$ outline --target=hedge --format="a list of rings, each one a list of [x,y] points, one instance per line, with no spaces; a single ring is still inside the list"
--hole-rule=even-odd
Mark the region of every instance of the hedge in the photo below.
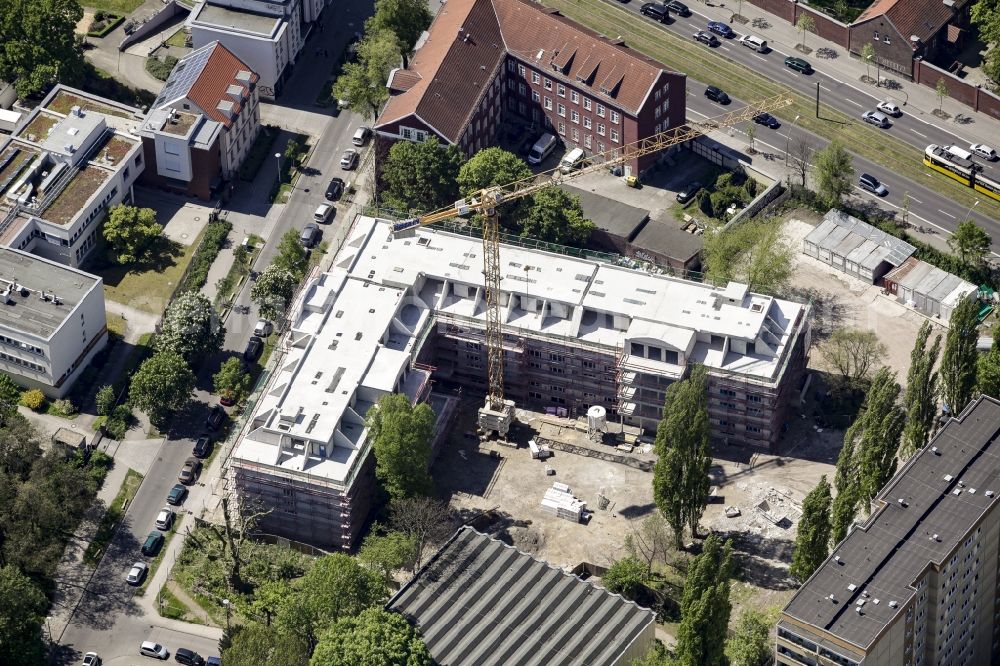
[[[232,224],[225,220],[217,220],[209,223],[206,227],[202,241],[195,253],[187,272],[183,285],[179,293],[200,290],[206,283],[211,266],[217,257],[232,228]]]

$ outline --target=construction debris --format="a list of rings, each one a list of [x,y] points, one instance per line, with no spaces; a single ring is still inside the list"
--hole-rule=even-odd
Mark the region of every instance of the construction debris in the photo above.
[[[575,522],[580,522],[586,508],[585,502],[574,497],[566,484],[555,482],[552,487],[546,491],[541,504],[542,510],[555,516]]]
[[[738,507],[732,506],[727,506],[725,509],[725,515],[729,518],[735,518],[741,516],[741,511]]]
[[[552,452],[547,444],[540,445],[533,439],[528,441],[528,446],[531,454],[531,458],[543,460],[551,456]]]
[[[567,443],[540,437],[534,439],[540,447],[544,445],[550,449],[596,458],[607,461],[626,465],[647,472],[651,472],[654,466],[654,462],[591,448],[587,448]]]

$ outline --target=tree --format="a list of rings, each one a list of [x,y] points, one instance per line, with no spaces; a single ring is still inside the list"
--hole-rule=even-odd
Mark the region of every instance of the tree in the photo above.
[[[522,219],[522,236],[536,238],[549,242],[567,245],[585,245],[594,229],[593,222],[584,218],[579,198],[556,187],[547,187],[537,192]]]
[[[453,534],[455,527],[446,503],[427,497],[411,497],[413,498],[393,499],[390,503],[390,527],[395,531],[401,532],[415,542],[415,559],[413,563],[414,572],[420,567],[423,553],[428,548],[438,546]]]
[[[748,149],[750,154],[756,153],[754,146],[755,130],[755,126],[753,122],[746,124],[745,133],[747,137],[748,143]]]
[[[829,366],[841,375],[843,381],[848,387],[857,388],[864,384],[873,370],[889,350],[874,331],[853,329],[836,329],[821,347],[821,354]]]
[[[839,141],[833,141],[825,148],[816,152],[814,156],[815,178],[819,193],[832,205],[837,205],[846,194],[852,190],[854,177],[854,171],[851,156]]]
[[[657,560],[663,557],[669,548],[671,537],[669,524],[660,512],[655,511],[642,521],[639,528],[632,527],[632,533],[626,536],[625,547],[633,558],[641,560],[645,563],[647,576],[651,574],[653,565]]]
[[[0,79],[13,82],[19,97],[38,96],[59,81],[72,85],[83,81],[85,69],[82,51],[75,35],[76,24],[84,17],[78,0],[5,0],[0,6]]]
[[[247,613],[257,618],[262,619],[265,626],[270,627],[286,597],[292,593],[289,581],[285,579],[269,579],[261,582],[254,587],[252,600],[245,607]]]
[[[835,546],[847,536],[850,526],[853,522],[857,512],[859,490],[858,467],[855,457],[855,446],[854,439],[845,437],[837,461],[835,479],[837,494],[832,503],[831,520],[831,546]]]
[[[95,408],[98,415],[107,416],[113,408],[116,400],[115,389],[110,385],[104,385],[95,393]]]
[[[796,23],[796,27],[800,32],[802,36],[801,39],[801,45],[804,50],[806,48],[804,36],[806,32],[815,32],[815,21],[809,14],[803,13]]]
[[[798,528],[790,571],[793,576],[800,581],[806,581],[828,556],[831,527],[831,487],[824,474],[816,486],[805,498],[802,505],[802,513]]]
[[[15,383],[8,374],[0,372],[0,417],[5,418],[15,412],[20,402],[21,394],[23,390],[20,386]]]
[[[462,195],[467,197],[476,194],[483,188],[503,185],[532,178],[533,174],[525,161],[515,154],[498,147],[488,147],[476,153],[463,164],[459,170],[457,180]]]
[[[895,373],[883,366],[875,375],[867,392],[861,413],[845,433],[845,447],[850,441],[855,459],[857,498],[867,505],[895,473],[897,462],[897,453],[905,420],[905,414],[897,402],[902,389],[895,380]]]
[[[160,351],[143,362],[139,369],[131,378],[129,389],[129,399],[132,404],[147,413],[154,424],[162,426],[168,413],[182,407],[186,404],[195,385],[195,377],[184,358],[178,353],[171,351]]]
[[[233,626],[230,632],[229,645],[222,650],[222,656],[226,666],[259,666],[263,664],[270,666],[304,666],[309,660],[309,647],[302,638],[289,631],[273,626],[265,626],[255,622]]]
[[[208,532],[217,539],[221,552],[221,562],[227,572],[227,581],[231,591],[240,592],[245,591],[246,585],[243,575],[243,568],[252,561],[261,543],[253,538],[259,519],[271,513],[274,509],[265,509],[251,502],[244,502],[235,517],[230,509],[230,497],[222,496],[221,503],[223,514],[223,525],[207,524]],[[194,538],[190,531],[187,536]]]
[[[980,0],[971,6],[970,13],[971,20],[977,26],[980,40],[985,43],[1000,44],[1000,2],[996,0]]]
[[[230,357],[223,362],[219,370],[213,377],[213,383],[215,392],[222,396],[226,397],[237,403],[242,401],[251,390],[251,375],[245,371],[239,357]]]
[[[120,264],[129,264],[147,261],[163,231],[163,226],[156,222],[156,212],[150,208],[141,208],[119,204],[111,209],[102,229],[102,233],[114,261]]]
[[[987,353],[980,356],[977,365],[977,389],[979,393],[1000,399],[1000,320],[996,320],[993,327],[991,349]]]
[[[972,294],[961,300],[952,312],[940,366],[941,397],[951,415],[958,415],[972,398],[977,381],[976,375],[978,358],[977,345],[978,302]]]
[[[730,666],[767,666],[771,664],[773,659],[773,649],[770,637],[770,631],[774,624],[773,619],[766,613],[750,608],[742,612],[738,618],[734,632],[727,642],[726,648]]]
[[[954,233],[948,240],[949,247],[955,252],[962,263],[978,266],[982,265],[985,257],[990,251],[992,238],[969,218],[958,224]]]
[[[450,204],[459,198],[458,175],[464,158],[456,145],[441,146],[435,136],[423,142],[400,141],[392,145],[382,167],[382,179],[384,183],[383,199],[392,206],[402,211],[429,212]]]
[[[710,481],[708,474],[711,464],[709,449],[710,426],[707,409],[706,371],[703,365],[694,365],[688,379],[675,382],[667,388],[662,419],[658,425],[655,446],[658,458],[654,468],[653,493],[657,506],[673,530],[675,545],[681,547],[684,527],[688,526],[696,537],[698,523],[707,504]]]
[[[364,539],[357,558],[366,566],[381,575],[388,586],[394,572],[404,568],[410,568],[415,560],[417,543],[415,537],[399,532],[391,531],[381,535],[374,530]]]
[[[26,418],[15,412],[6,418],[0,430],[0,475],[19,482],[26,481],[29,477],[35,460],[42,455],[41,446],[37,431]]]
[[[378,574],[363,567],[354,558],[342,553],[336,553],[319,558],[310,569],[298,582],[295,593],[287,597],[279,609],[277,620],[279,626],[301,638],[311,649],[315,649],[319,636],[332,624],[342,617],[353,617],[384,599],[385,593],[384,581]]]
[[[902,450],[903,457],[908,457],[918,450],[923,448],[928,440],[935,416],[938,378],[938,374],[934,369],[940,352],[941,334],[936,335],[929,351],[926,345],[932,330],[930,323],[925,321],[919,330],[911,356],[911,364],[908,372],[905,395],[906,423],[904,427]]]
[[[751,291],[769,293],[781,290],[787,283],[792,274],[793,251],[782,234],[782,222],[779,218],[761,217],[748,220],[727,230],[706,234],[702,253],[704,269],[711,282],[719,284],[735,280],[747,284]]]
[[[160,332],[155,339],[156,349],[160,351],[172,351],[183,357],[187,363],[194,366],[209,355],[217,352],[221,349],[225,336],[225,330],[210,300],[202,293],[191,291],[180,294],[175,298],[165,312]]]
[[[431,445],[434,433],[435,414],[426,402],[413,407],[407,396],[402,394],[391,394],[381,397],[378,403],[370,408],[366,416],[366,423],[376,462],[376,476],[391,498],[396,499],[427,495],[433,490],[433,482],[428,471],[431,454]]]
[[[806,187],[809,172],[815,152],[814,146],[807,139],[797,138],[793,145],[793,150],[792,154],[793,162],[791,166],[795,173],[799,176],[801,187]]]
[[[638,592],[647,579],[649,572],[645,563],[632,556],[628,556],[614,562],[607,570],[602,578],[602,585],[612,593],[620,594],[625,598],[634,600]]]
[[[943,111],[943,100],[950,95],[949,89],[943,77],[938,79],[935,88],[935,92],[939,101],[939,112]]]
[[[403,68],[408,67],[408,57],[412,53],[421,34],[430,26],[433,16],[426,2],[419,0],[378,0],[375,4],[375,14],[366,22],[365,31],[370,34],[388,31],[394,34],[397,39]]]
[[[730,587],[729,580],[732,574],[732,543],[728,540],[724,545],[714,533],[704,541],[702,553],[693,560],[686,577],[681,605],[681,622],[678,630],[675,657],[679,666],[725,666],[727,662],[724,651],[731,608],[729,597]]]
[[[866,64],[866,82],[870,81],[870,66],[874,60],[876,55],[874,45],[870,42],[866,42],[862,47],[860,53],[860,59]]]
[[[309,259],[309,254],[301,242],[299,231],[290,228],[282,237],[278,245],[277,253],[272,261],[271,265],[287,270],[296,278],[296,282],[300,281],[305,275],[308,269]]]
[[[44,664],[45,649],[42,640],[41,626],[48,607],[48,601],[43,593],[32,580],[20,572],[12,565],[0,566],[0,664]]]
[[[250,297],[257,305],[261,316],[266,319],[277,320],[283,316],[294,294],[299,281],[291,271],[278,265],[272,264],[267,267],[258,277],[251,289]]]
[[[334,83],[332,89],[335,100],[346,100],[346,107],[362,116],[367,120],[376,117],[381,107],[388,98],[388,90],[386,84],[390,70],[398,63],[401,46],[395,34],[388,30],[382,30],[369,34],[358,44],[358,61],[344,63],[341,74]]]
[[[336,621],[322,637],[310,661],[310,666],[349,666],[368,665],[431,666],[433,661],[427,648],[418,631],[402,615],[379,608],[370,608],[363,611],[356,617],[343,617]]]

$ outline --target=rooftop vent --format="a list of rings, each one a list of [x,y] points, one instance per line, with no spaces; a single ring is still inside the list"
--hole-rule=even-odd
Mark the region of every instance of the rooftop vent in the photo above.
[[[908,503],[902,498],[898,498],[897,501],[900,506],[904,508],[908,506]]]
[[[932,446],[931,449],[932,453],[936,455],[941,455],[937,446]]]
[[[940,542],[940,538],[939,534],[934,533],[930,538],[930,540],[932,540],[936,542]]]
[[[953,495],[955,496],[959,496],[962,492],[961,488],[955,488],[952,492]]]
[[[987,490],[986,492],[985,490],[985,495],[988,497],[994,497],[995,493],[991,490]]]
[[[70,111],[72,116],[81,117],[82,117],[82,114],[81,107],[77,105],[73,105],[75,106],[72,106]]]
[[[888,602],[890,607],[895,608],[899,607],[898,606],[898,602],[894,600],[891,600]]]
[[[831,602],[836,603],[836,599],[834,594],[831,593],[828,597],[828,598]]]
[[[847,589],[852,592],[856,590],[857,588],[857,586],[855,584],[851,583],[852,584],[848,584]]]
[[[838,564],[841,563],[841,556],[838,555],[834,557],[834,561],[838,563]]]
[[[945,481],[950,483],[953,479],[953,476],[949,474],[947,474],[943,476],[944,481]]]

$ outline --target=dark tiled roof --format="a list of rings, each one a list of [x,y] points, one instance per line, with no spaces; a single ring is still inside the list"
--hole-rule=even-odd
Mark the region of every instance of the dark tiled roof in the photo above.
[[[940,565],[998,499],[1000,491],[1000,401],[983,396],[943,428],[928,445],[905,465],[877,496],[875,511],[865,524],[854,529],[784,608],[785,615],[831,634],[865,650],[879,634],[905,608],[915,594],[914,585],[932,563]],[[865,601],[861,612],[856,611],[858,601]]]
[[[551,566],[467,526],[459,530],[422,570],[389,601],[388,608],[402,614],[419,628],[434,660],[443,666],[548,666],[577,665],[600,666],[613,664],[638,639],[652,635],[653,612]]]
[[[876,0],[855,20],[855,25],[883,15],[899,32],[908,42],[911,36],[916,36],[923,42],[927,42],[953,17],[953,10],[944,4],[943,0]]]

